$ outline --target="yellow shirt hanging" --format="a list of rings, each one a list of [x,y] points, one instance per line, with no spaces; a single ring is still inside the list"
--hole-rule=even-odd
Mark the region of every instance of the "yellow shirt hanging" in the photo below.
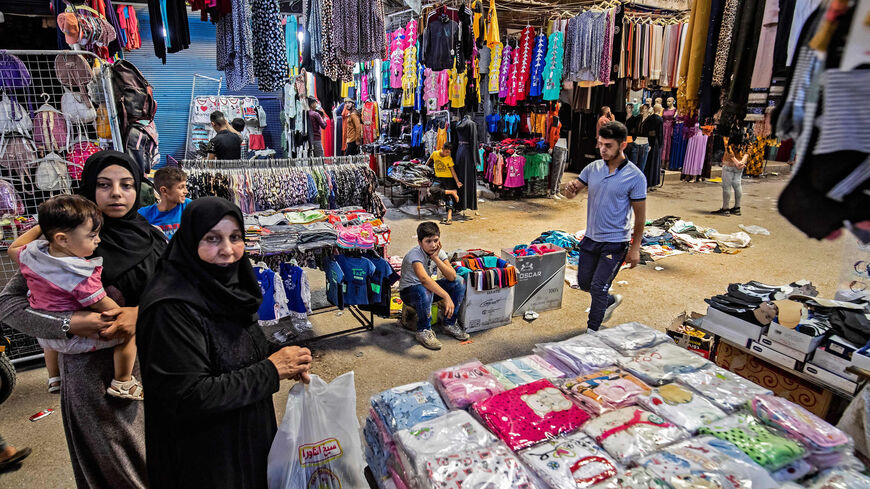
[[[487,45],[491,48],[495,44],[500,42],[499,26],[497,16],[495,0],[490,0],[490,5],[488,15],[486,38]]]
[[[452,108],[460,108],[465,106],[465,100],[467,80],[467,70],[461,73],[457,73],[455,69],[450,69],[450,102]]]

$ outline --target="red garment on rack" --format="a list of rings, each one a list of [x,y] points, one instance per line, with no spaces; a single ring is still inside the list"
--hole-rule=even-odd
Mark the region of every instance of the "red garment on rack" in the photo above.
[[[511,64],[507,81],[508,85],[508,91],[505,100],[505,104],[511,106],[517,106],[517,85],[519,62],[519,47],[511,52]]]
[[[528,91],[530,76],[531,61],[533,56],[535,32],[534,27],[528,26],[522,31],[518,47],[519,55],[518,57],[520,65],[517,71],[516,96],[516,101],[521,101],[526,99]]]
[[[330,157],[334,156],[334,144],[324,144],[329,141],[334,141],[334,127],[333,120],[326,116],[326,128],[322,129],[321,133],[322,139],[321,139],[323,147],[325,157]]]

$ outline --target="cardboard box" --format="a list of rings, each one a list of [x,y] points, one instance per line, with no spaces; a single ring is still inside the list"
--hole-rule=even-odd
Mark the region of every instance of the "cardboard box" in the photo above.
[[[762,344],[756,341],[750,343],[749,348],[753,354],[770,361],[777,365],[788,369],[799,370],[800,362],[795,359]]]
[[[855,366],[862,369],[870,371],[870,355],[870,351],[866,352],[855,352],[852,357],[851,363]]]
[[[468,333],[489,329],[510,323],[514,297],[514,287],[495,289],[484,291],[478,291],[467,285],[466,296],[460,309],[459,321]]]
[[[854,344],[842,337],[834,335],[826,339],[822,344],[827,352],[840,357],[850,362],[854,352],[861,348],[861,347]]]
[[[853,395],[857,391],[858,383],[848,380],[810,362],[804,365],[803,371],[807,374],[815,378],[828,385],[837,387]]]
[[[852,365],[851,360],[847,360],[830,353],[822,346],[815,350],[811,362],[815,365],[825,369],[837,375],[853,382],[859,381],[857,375],[846,372],[845,369]]]
[[[688,350],[698,354],[709,360],[711,360],[715,351],[716,338],[714,334],[706,332],[702,330],[694,329],[697,335],[681,331],[684,325],[687,329],[693,327],[686,323],[692,320],[697,320],[704,317],[702,314],[695,312],[690,313],[684,312],[672,321],[665,333],[672,338],[677,345]]]
[[[767,335],[774,341],[804,353],[809,353],[816,349],[823,339],[823,336],[811,336],[800,332],[794,329],[787,328],[773,321],[768,330]]]
[[[742,346],[747,346],[750,340],[757,341],[766,328],[748,322],[720,311],[712,307],[708,307],[707,314],[704,318],[702,324],[703,329]]]
[[[772,340],[768,335],[762,335],[759,340],[762,345],[766,346],[797,360],[801,362],[806,361],[808,355],[800,351]]]
[[[511,249],[502,249],[502,258],[517,269],[517,284],[514,288],[514,304],[512,313],[515,317],[529,311],[539,312],[561,308],[563,296],[566,261],[566,253],[564,249],[554,245],[548,245],[556,251],[540,255],[528,256],[515,256],[511,254]]]

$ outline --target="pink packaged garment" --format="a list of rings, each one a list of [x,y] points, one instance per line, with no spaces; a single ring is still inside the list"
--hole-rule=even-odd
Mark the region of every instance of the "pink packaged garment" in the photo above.
[[[504,391],[501,384],[479,360],[473,360],[466,363],[434,372],[432,382],[436,387],[450,409],[462,409],[474,403],[488,398]]]
[[[638,396],[651,394],[651,388],[631,374],[619,369],[607,369],[583,376],[578,377],[564,381],[560,386],[571,394],[590,413],[597,416],[605,412],[635,404]]]
[[[589,419],[589,415],[577,406],[548,380],[542,379],[496,395],[473,404],[473,410],[486,425],[513,450],[523,449],[546,439],[578,429]]]

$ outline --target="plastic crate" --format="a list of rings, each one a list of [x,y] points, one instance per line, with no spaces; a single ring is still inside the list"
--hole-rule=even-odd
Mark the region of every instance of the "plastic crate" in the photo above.
[[[0,331],[2,331],[2,335],[8,338],[10,342],[10,346],[6,349],[6,353],[9,358],[14,361],[18,359],[29,357],[35,355],[40,355],[44,352],[36,339],[30,336],[8,327],[0,323]]]

